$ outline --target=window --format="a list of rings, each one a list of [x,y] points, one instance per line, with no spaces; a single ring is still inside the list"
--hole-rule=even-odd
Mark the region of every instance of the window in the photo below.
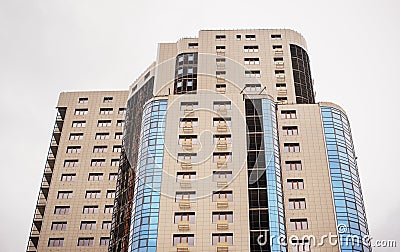
[[[218,221],[225,220],[229,222],[227,223],[232,223],[233,221],[233,212],[231,211],[227,212],[213,212],[212,215],[212,221],[213,223],[217,223]]]
[[[75,181],[76,175],[77,174],[62,174],[61,179],[61,181]]]
[[[68,206],[55,206],[54,214],[60,215],[64,215],[69,214],[70,207]]]
[[[284,152],[300,152],[300,148],[299,143],[284,143]]]
[[[94,246],[94,238],[92,237],[88,238],[78,238],[78,242],[77,246]]]
[[[83,138],[83,133],[71,133],[69,137],[69,140],[82,140]]]
[[[231,110],[231,101],[216,101],[214,102],[213,103],[213,110],[218,111],[222,111]]]
[[[226,59],[224,58],[216,58],[216,61],[217,65],[224,64],[226,61]]]
[[[213,144],[218,145],[226,144],[230,144],[232,143],[232,139],[230,134],[218,134],[213,136]]]
[[[78,167],[79,165],[79,161],[77,160],[65,160],[64,163],[64,167]]]
[[[98,206],[84,206],[83,209],[83,214],[97,214],[98,212]]]
[[[220,243],[227,243],[229,245],[233,245],[233,234],[231,233],[219,233],[217,234],[213,233],[212,236],[212,245],[216,246]]]
[[[103,100],[104,103],[112,103],[113,101],[113,97],[104,97]]]
[[[105,140],[109,139],[109,133],[96,133],[95,138],[95,140]]]
[[[298,127],[296,126],[284,126],[282,127],[283,133],[283,135],[291,136],[294,135],[298,135]]]
[[[213,125],[214,127],[218,127],[222,125],[226,126],[230,126],[232,125],[231,120],[231,118],[229,117],[220,117],[216,118],[213,118]]]
[[[232,160],[232,153],[230,152],[214,152],[213,155],[213,162],[216,163],[222,163],[231,162]]]
[[[180,145],[187,146],[195,144],[197,144],[197,135],[179,135],[179,137],[178,144]]]
[[[103,221],[102,224],[102,229],[105,230],[110,230],[111,228],[111,223],[113,222],[109,221]]]
[[[309,241],[305,239],[306,240],[296,240],[292,239],[290,242],[292,247],[292,252],[310,252],[310,245]]]
[[[88,109],[75,109],[74,114],[75,115],[87,115],[88,113]]]
[[[180,191],[176,192],[175,198],[175,202],[180,202],[182,200],[188,200],[193,201],[195,200],[196,192],[192,191],[190,191],[178,192]]]
[[[236,38],[237,40],[241,40],[241,35],[239,33],[237,36],[236,34]]]
[[[93,153],[106,153],[108,149],[107,146],[94,146],[93,149]]]
[[[93,199],[97,198],[97,199],[101,197],[101,191],[99,190],[88,190],[90,191],[86,191],[85,196],[86,199]]]
[[[225,52],[226,48],[225,46],[216,46],[216,49],[217,53],[221,53]]]
[[[275,49],[282,49],[283,48],[282,45],[273,45],[272,48]]]
[[[296,113],[296,111],[294,110],[282,110],[281,113],[281,118],[284,119],[293,119],[297,118]]]
[[[289,209],[306,209],[306,202],[304,198],[301,198],[297,199],[289,199]]]
[[[58,191],[57,198],[58,199],[68,199],[72,198],[73,194],[73,191]]]
[[[281,38],[281,34],[271,34],[271,38],[274,39],[280,39]]]
[[[68,146],[66,152],[67,153],[80,153],[81,151],[81,147],[79,146]]]
[[[173,246],[178,246],[178,244],[188,244],[188,246],[194,246],[194,234],[174,234],[173,237]]]
[[[212,197],[212,201],[215,202],[219,200],[217,199],[224,199],[226,198],[229,202],[233,201],[233,195],[232,191],[214,191]]]
[[[97,127],[107,127],[111,126],[111,120],[98,120]]]
[[[198,118],[184,117],[185,118],[180,118],[179,126],[180,128],[184,128],[188,129],[194,127],[198,127]]]
[[[197,161],[197,154],[195,153],[178,153],[178,160],[181,162],[192,163],[196,163]]]
[[[86,121],[73,121],[72,123],[72,127],[75,128],[82,128],[86,126]]]
[[[192,180],[196,179],[196,172],[177,172],[177,181],[179,181],[183,179],[194,179]]]
[[[49,238],[48,245],[48,247],[63,247],[64,245],[64,238]]]
[[[104,213],[113,213],[113,205],[106,205],[104,209]]]
[[[113,114],[113,108],[100,108],[100,110],[99,114],[102,115],[109,115]]]
[[[247,65],[259,65],[260,63],[260,62],[259,58],[244,58],[244,64]]]
[[[302,179],[287,179],[287,185],[288,189],[298,190],[299,189],[304,189],[304,180]]]
[[[101,181],[105,178],[104,177],[103,173],[89,173],[88,180],[89,181]]]
[[[276,86],[276,88],[278,91],[287,90],[286,85],[286,83],[277,83]]]
[[[245,35],[245,39],[248,40],[256,40],[256,35]]]
[[[214,171],[213,174],[213,181],[215,182],[221,179],[226,179],[228,181],[232,179],[232,171]]]
[[[308,224],[307,219],[290,219],[290,226],[291,230],[304,230],[308,229]]]
[[[105,166],[105,159],[92,159],[91,161],[91,165],[92,167],[95,166],[100,167]]]
[[[123,120],[117,120],[117,122],[116,126],[120,126],[123,127],[125,123],[125,121]]]
[[[181,102],[180,106],[180,110],[183,111],[190,111],[197,110],[198,108],[198,102]]]
[[[110,238],[108,237],[101,237],[100,240],[100,246],[109,246],[109,244]]]
[[[227,40],[226,39],[226,35],[216,35],[215,37],[217,41]]]
[[[287,104],[288,102],[287,97],[277,97],[277,102],[280,104]]]
[[[195,213],[193,212],[176,212],[174,215],[174,223],[177,224],[181,221],[186,221],[190,223],[190,224],[194,224],[195,222]]]
[[[219,93],[224,94],[226,91],[226,84],[216,84],[216,92]]]
[[[88,102],[88,98],[79,98],[78,101],[79,104],[87,104]]]
[[[51,230],[62,231],[66,230],[67,228],[67,222],[52,222],[51,229]]]
[[[121,140],[123,136],[123,133],[121,132],[117,132],[116,134],[115,132],[114,139]]]
[[[257,52],[259,51],[259,47],[256,45],[252,45],[254,46],[244,46],[244,51],[245,53],[250,52]]]
[[[245,77],[259,77],[261,76],[260,71],[261,70],[246,70],[245,73]]]
[[[116,191],[114,190],[107,190],[106,198],[115,198]]]
[[[245,91],[248,92],[260,92],[261,90],[261,84],[257,83],[253,83],[255,84],[245,84]]]
[[[122,150],[122,146],[120,145],[114,145],[113,148],[113,152],[115,152],[120,153]]]
[[[110,173],[109,176],[109,180],[112,181],[116,181],[118,177],[118,173]]]
[[[118,113],[120,115],[125,115],[126,113],[126,108],[119,108]]]
[[[112,159],[110,163],[111,166],[115,167],[119,166],[120,161],[118,160],[120,159]]]
[[[299,161],[285,161],[286,170],[291,171],[301,171],[302,169],[302,165],[301,161],[297,160]]]
[[[188,43],[188,48],[190,49],[194,49],[198,48],[198,43]]]
[[[82,221],[80,225],[80,230],[95,230],[96,228],[96,221]]]

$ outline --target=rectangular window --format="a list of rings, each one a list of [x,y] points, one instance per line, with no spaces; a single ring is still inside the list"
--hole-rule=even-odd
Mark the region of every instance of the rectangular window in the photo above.
[[[181,102],[180,106],[180,110],[183,111],[193,111],[198,109],[198,102]]]
[[[126,113],[126,108],[119,108],[118,113],[120,115],[125,115]]]
[[[213,104],[213,110],[216,111],[222,111],[231,110],[231,101],[214,101]]]
[[[197,144],[197,135],[179,135],[179,137],[178,144],[181,145],[188,147],[190,144],[190,146],[196,144]]]
[[[64,167],[68,168],[69,167],[78,167],[79,165],[79,161],[74,159],[75,160],[65,160],[64,163]]]
[[[60,215],[64,215],[69,214],[70,207],[68,206],[55,206],[54,213],[55,214]]]
[[[291,171],[301,171],[302,169],[302,164],[300,160],[297,160],[293,161],[285,161],[286,170]]]
[[[113,97],[104,97],[103,100],[104,103],[112,103],[113,101]]]
[[[218,118],[213,118],[213,126],[216,127],[223,126],[227,127],[226,126],[230,127],[232,125],[231,118],[229,117],[216,117]]]
[[[108,149],[108,147],[106,146],[94,146],[93,149],[93,153],[106,153]]]
[[[248,92],[260,92],[261,90],[261,84],[257,83],[253,83],[255,84],[245,84],[245,91]]]
[[[231,211],[225,212],[227,211],[223,211],[221,212],[213,212],[212,215],[212,221],[213,223],[217,223],[218,221],[225,220],[229,222],[227,223],[233,223],[233,212]]]
[[[113,222],[109,221],[103,221],[102,224],[102,229],[105,230],[110,230],[111,228],[111,223]]]
[[[188,200],[193,201],[195,200],[196,192],[192,191],[190,191],[178,192],[180,191],[176,192],[175,198],[175,202],[180,202],[182,200]]]
[[[226,71],[221,71],[223,70],[219,71],[216,71],[216,76],[219,77],[224,77],[226,75]]]
[[[281,113],[281,118],[284,119],[295,119],[297,118],[296,111],[294,110],[282,110]]]
[[[215,202],[219,200],[217,199],[225,199],[225,198],[229,201],[227,202],[232,202],[233,200],[233,195],[232,191],[214,191],[212,197],[212,201]]]
[[[88,98],[84,97],[86,98],[79,98],[78,101],[79,104],[87,104],[88,102]]]
[[[232,171],[213,171],[213,181],[216,182],[219,180],[224,179],[226,179],[228,181],[232,179]]]
[[[105,140],[109,139],[109,135],[111,134],[107,133],[96,133],[95,138],[95,140]]]
[[[192,180],[196,179],[196,172],[177,172],[177,181],[179,181],[183,179],[194,179]]]
[[[310,252],[310,245],[309,241],[305,239],[306,240],[296,240],[292,239],[291,242],[292,248],[292,252]]]
[[[226,84],[216,84],[216,92],[222,94],[226,93]]]
[[[180,118],[180,120],[179,124],[180,128],[192,129],[194,127],[198,127],[198,118],[186,117],[182,118]]]
[[[236,34],[236,38],[237,40],[241,40],[241,35],[239,33],[237,36]]]
[[[118,126],[123,127],[125,123],[125,121],[123,120],[117,120],[116,126]]]
[[[106,165],[105,160],[106,159],[92,159],[91,162],[91,166],[94,167],[101,167]]]
[[[254,46],[244,46],[244,51],[245,53],[250,52],[257,52],[259,51],[259,47],[256,45],[252,45]]]
[[[81,151],[81,147],[79,146],[68,146],[66,152],[67,153],[80,153]]]
[[[226,62],[226,58],[216,58],[216,61],[217,65],[222,64],[224,64]]]
[[[218,42],[219,41],[226,40],[226,35],[216,35],[215,38]]]
[[[232,162],[232,153],[230,152],[214,152],[213,155],[213,162],[216,163],[223,163]]]
[[[84,206],[83,209],[83,214],[97,214],[98,212],[98,206]]]
[[[230,134],[217,134],[213,136],[213,144],[216,145],[224,145],[231,144],[232,142],[232,138]]]
[[[245,77],[250,77],[254,78],[252,77],[256,78],[261,77],[261,75],[260,70],[246,70],[245,73]]]
[[[194,49],[198,48],[198,43],[188,43],[188,48],[190,49]]]
[[[73,194],[73,191],[58,191],[57,198],[58,199],[68,199],[72,198]]]
[[[276,86],[276,90],[279,91],[286,91],[287,90],[286,83],[277,83]]]
[[[179,244],[187,244],[189,246],[194,246],[194,234],[174,234],[173,237],[173,246],[179,246]]]
[[[178,159],[180,162],[191,163],[196,163],[197,161],[197,154],[195,153],[178,153]]]
[[[48,245],[48,247],[63,247],[64,245],[64,238],[49,238]]]
[[[61,179],[61,181],[67,182],[70,181],[75,181],[76,177],[76,174],[62,174]]]
[[[112,215],[113,211],[113,205],[106,205],[104,209],[104,213],[109,214],[111,213]]]
[[[193,212],[176,212],[174,215],[174,223],[177,224],[182,221],[186,221],[190,223],[190,224],[194,224],[195,222],[195,213]]]
[[[116,181],[118,177],[118,173],[110,173],[109,176],[109,180],[112,181]]]
[[[105,178],[104,177],[103,173],[89,173],[88,180],[89,181],[101,181]]]
[[[112,159],[110,163],[110,165],[114,167],[118,167],[120,162],[120,160],[118,159]]]
[[[287,185],[288,189],[295,190],[299,190],[304,189],[304,180],[302,179],[287,179]]]
[[[94,246],[94,238],[92,237],[88,238],[78,238],[78,242],[77,246]]]
[[[245,35],[245,39],[248,40],[256,40],[256,35],[251,34],[253,35]]]
[[[294,135],[298,135],[298,127],[296,126],[284,126],[282,127],[283,133],[283,135],[291,136]]]
[[[260,62],[259,58],[244,58],[244,64],[247,65],[259,65],[260,63]]]
[[[117,132],[116,134],[115,132],[114,139],[121,140],[123,136],[123,133],[121,132]]]
[[[273,45],[272,48],[275,49],[282,49],[283,48],[282,45]]]
[[[106,198],[115,198],[116,191],[114,190],[107,190]]]
[[[271,34],[271,38],[274,39],[280,39],[281,38],[281,34]]]
[[[122,150],[122,146],[120,145],[114,145],[113,148],[113,152],[120,153]]]
[[[80,230],[95,230],[96,228],[96,221],[82,221],[80,225]]]
[[[98,245],[103,246],[109,246],[110,238],[108,237],[101,237],[100,240],[100,244]]]
[[[52,230],[61,231],[63,231],[67,230],[67,222],[52,222],[51,229]]]
[[[110,127],[111,125],[111,120],[98,120],[97,127]]]
[[[90,191],[86,191],[85,195],[85,199],[94,199],[98,198],[97,199],[101,197],[101,191],[99,190],[88,190]]]
[[[72,123],[72,127],[75,128],[82,128],[86,126],[86,121],[73,121]]]
[[[74,114],[75,115],[87,115],[88,113],[88,109],[75,109]]]
[[[102,115],[109,115],[113,114],[113,108],[100,108],[99,114]]]
[[[280,104],[287,104],[288,102],[288,101],[287,97],[277,97],[277,102]]]
[[[233,234],[231,233],[213,233],[212,236],[212,245],[216,246],[222,243],[227,243],[229,245],[233,245]]]
[[[219,53],[224,53],[226,49],[226,47],[224,46],[216,46],[216,52]]]
[[[284,152],[300,152],[300,147],[299,143],[284,143]]]
[[[304,230],[308,229],[308,224],[307,219],[290,219],[290,226],[291,230]]]
[[[81,140],[83,139],[83,135],[85,134],[81,133],[71,133],[69,137],[69,140]]]
[[[289,209],[306,209],[306,202],[304,198],[300,198],[296,199],[289,199]]]

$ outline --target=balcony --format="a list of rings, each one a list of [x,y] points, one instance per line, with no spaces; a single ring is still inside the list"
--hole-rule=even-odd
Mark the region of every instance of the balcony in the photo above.
[[[189,188],[191,188],[191,180],[189,179],[181,179],[180,182],[180,187],[184,189]]]
[[[186,140],[182,141],[182,148],[186,150],[192,150],[193,148],[193,143],[191,139],[190,140]]]
[[[227,109],[226,106],[221,105],[223,106],[218,106],[216,109],[217,113],[225,115],[227,113]]]
[[[217,187],[225,187],[227,185],[227,181],[228,182],[226,177],[219,177],[221,178],[217,178]]]
[[[275,49],[274,52],[275,55],[278,56],[283,55],[283,49]]]
[[[217,149],[224,150],[226,150],[228,146],[227,144],[227,140],[225,139],[218,139],[217,144]]]
[[[218,87],[216,88],[216,92],[220,94],[225,94],[226,92],[226,86],[221,86],[223,87]]]
[[[218,198],[217,201],[217,208],[227,208],[228,206],[228,199],[226,198]]]
[[[184,123],[182,128],[184,133],[192,133],[193,131],[193,126],[192,122],[186,122]]]
[[[190,114],[190,113],[194,112],[194,106],[192,105],[186,105],[184,109],[184,111],[186,114]]]
[[[279,95],[287,95],[287,89],[277,89],[278,96]]]
[[[224,121],[222,122],[218,122],[217,127],[217,131],[220,132],[227,132],[228,128],[228,126],[226,122]]]
[[[284,67],[284,62],[282,61],[279,61],[275,62],[275,65],[276,69],[283,69]]]
[[[217,252],[227,252],[229,251],[228,247],[229,249],[228,243],[226,242],[218,242],[217,245]]]
[[[226,79],[225,81],[225,76],[223,75],[218,75],[217,78],[217,83],[225,83]]]
[[[225,56],[225,51],[219,50],[217,50],[216,54],[217,52],[217,56]]]
[[[285,80],[285,75],[283,74],[276,74],[276,78],[277,82],[284,82]]]
[[[217,168],[221,169],[222,168],[226,168],[227,166],[227,158],[225,157],[221,157],[217,159]]]
[[[184,170],[188,170],[192,169],[192,164],[190,160],[186,161],[182,161],[181,164],[181,168]]]
[[[179,207],[182,209],[189,209],[191,207],[190,200],[188,199],[181,199],[179,202]]]
[[[228,230],[229,226],[229,225],[227,220],[218,220],[217,223],[217,230]]]
[[[189,221],[179,221],[178,226],[178,230],[181,231],[188,231],[190,230],[190,226]]]
[[[178,243],[177,246],[177,252],[185,252],[189,251],[189,247],[188,243]]]

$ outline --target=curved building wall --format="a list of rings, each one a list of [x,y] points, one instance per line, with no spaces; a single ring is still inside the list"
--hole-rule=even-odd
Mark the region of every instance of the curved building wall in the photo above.
[[[341,111],[336,108],[325,106],[321,106],[322,117],[329,164],[330,175],[339,236],[341,252],[360,251],[371,251],[370,245],[362,243],[364,237],[368,235],[368,229],[359,176],[349,123],[347,116]],[[357,237],[358,242],[348,242],[348,239]]]

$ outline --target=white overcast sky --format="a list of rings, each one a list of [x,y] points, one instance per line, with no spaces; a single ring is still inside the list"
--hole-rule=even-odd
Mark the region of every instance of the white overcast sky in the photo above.
[[[195,37],[200,29],[275,28],[291,28],[303,34],[307,41],[315,87],[318,101],[332,101],[342,106],[348,113],[352,127],[370,232],[375,239],[397,239],[400,248],[399,145],[399,98],[400,20],[400,4],[397,0],[295,1],[284,0],[242,1],[203,0],[197,1],[85,0],[0,0],[0,65],[1,149],[0,251],[25,251],[56,112],[55,108],[59,93],[63,91],[92,90],[116,90],[127,89],[131,82],[155,59],[158,42],[174,42],[182,37]],[[389,248],[375,251],[396,251]]]

